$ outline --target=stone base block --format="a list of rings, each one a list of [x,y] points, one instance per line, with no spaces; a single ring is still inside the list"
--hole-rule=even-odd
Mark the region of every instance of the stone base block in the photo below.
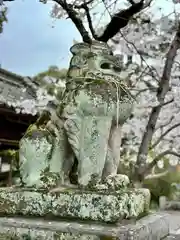
[[[133,224],[120,225],[110,224],[100,224],[79,222],[65,221],[50,221],[39,219],[13,218],[0,217],[0,239],[3,240],[69,240],[159,240],[164,239],[169,233],[169,220],[170,216],[167,214],[158,213],[160,214],[152,214],[145,217]]]
[[[39,190],[37,191],[29,189],[5,188],[0,188],[0,216],[28,216],[55,217],[68,219],[89,220],[114,223],[123,219],[135,218],[135,219],[143,215],[148,211],[150,196],[148,189],[129,189],[116,192],[106,192],[101,191],[97,192],[87,191],[83,191],[75,189],[63,189],[60,191],[51,193]]]

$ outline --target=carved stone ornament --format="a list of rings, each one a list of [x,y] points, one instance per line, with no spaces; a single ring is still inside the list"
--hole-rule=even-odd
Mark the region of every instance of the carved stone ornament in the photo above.
[[[61,101],[55,113],[53,113],[51,119],[43,130],[31,131],[24,136],[20,143],[20,168],[23,184],[30,186],[37,186],[70,184],[69,173],[71,172],[75,159],[78,161],[77,171],[78,185],[83,186],[88,186],[93,181],[93,185],[103,183],[109,175],[117,175],[117,170],[120,158],[121,132],[122,125],[131,114],[134,99],[131,95],[126,82],[118,77],[122,67],[117,57],[112,55],[111,50],[107,44],[95,42],[91,46],[85,43],[79,43],[70,48],[73,55],[71,60],[67,78],[66,88]],[[60,183],[51,183],[52,175]]]

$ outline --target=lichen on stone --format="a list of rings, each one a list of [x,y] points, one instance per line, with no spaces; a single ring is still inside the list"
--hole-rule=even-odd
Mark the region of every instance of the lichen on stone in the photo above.
[[[105,186],[106,184],[108,188],[109,189],[117,191],[121,189],[121,188],[125,188],[128,187],[129,183],[130,185],[130,181],[127,175],[117,174],[113,175],[110,175],[105,178],[104,182]]]
[[[17,228],[13,227],[0,227],[0,239],[3,240],[100,240],[100,237],[95,235],[86,234],[70,233],[64,232],[52,231],[44,229],[43,231],[41,228],[41,230],[35,227],[30,229],[21,227]]]
[[[42,217],[48,215],[54,216],[62,218],[75,219],[90,220],[108,222],[115,222],[121,219],[133,217],[138,217],[138,215],[144,212],[147,201],[144,196],[142,192],[131,189],[123,190],[117,192],[111,191],[113,192],[106,191],[98,192],[86,191],[71,189],[71,191],[64,189],[61,191],[53,193],[49,193],[45,191],[36,190],[36,191],[25,189],[17,190],[19,189],[9,189],[5,188],[0,190],[0,206],[1,212],[9,214],[19,214],[28,216],[29,215],[38,216]],[[3,209],[5,205],[9,204],[9,208]]]

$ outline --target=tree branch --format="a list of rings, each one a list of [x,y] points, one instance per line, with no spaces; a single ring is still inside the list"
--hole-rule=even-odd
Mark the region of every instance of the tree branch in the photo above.
[[[167,150],[163,152],[156,156],[152,162],[147,165],[149,166],[147,166],[145,171],[144,174],[148,173],[157,163],[157,162],[163,158],[164,156],[168,155],[172,155],[177,157],[180,158],[180,154],[179,154],[175,152],[170,150]]]
[[[159,129],[161,129],[165,127],[171,123],[174,118],[174,116],[171,116],[171,117],[168,122],[165,123],[157,127],[154,132],[155,132]]]
[[[143,9],[144,9],[148,7],[149,5],[150,7],[150,5],[153,0],[147,0],[145,4],[144,2]],[[129,3],[133,5],[134,4],[135,4],[134,0],[127,0]]]
[[[158,106],[163,107],[173,102],[174,100],[174,98],[172,98],[172,99],[166,102],[160,104],[160,105]]]
[[[76,5],[73,7],[77,9],[81,9],[83,8],[85,10],[87,19],[88,21],[89,28],[91,32],[94,39],[99,41],[106,42],[111,38],[118,33],[119,30],[127,25],[130,19],[133,15],[137,13],[143,8],[143,4],[144,0],[142,0],[138,3],[136,3],[132,0],[130,0],[128,1],[132,4],[128,9],[122,10],[113,16],[110,22],[107,26],[102,36],[98,37],[93,27],[92,21],[89,10],[88,4],[92,2],[94,0],[90,0],[87,2],[85,2],[80,5]]]
[[[92,3],[94,1],[92,0],[87,1],[89,2],[83,1],[85,2],[80,5],[75,5],[74,8],[79,9],[84,9],[86,13],[86,15],[88,22],[89,28],[94,39],[97,40],[98,40],[98,37],[95,31],[93,26],[92,21],[89,10],[88,4]]]
[[[151,149],[152,149],[157,146],[164,137],[171,131],[176,128],[180,126],[180,123],[178,123],[174,125],[165,131],[158,139],[150,148]]]
[[[145,89],[138,90],[136,94],[135,93],[135,98],[136,98],[142,93],[149,90],[155,91],[157,89],[155,88],[151,89],[147,88],[143,88]],[[135,90],[134,88],[133,90]]]
[[[126,0],[132,5],[136,3],[132,0]]]
[[[146,176],[145,177],[146,180],[151,179],[155,179],[160,178],[165,176],[170,172],[167,170],[161,173],[155,174],[150,174]]]
[[[143,5],[143,9],[144,9],[150,6],[150,5],[153,0],[147,0],[145,4]]]
[[[106,42],[113,37],[119,32],[121,28],[123,28],[127,25],[129,21],[132,17],[133,15],[139,12],[143,9],[144,5],[143,6],[144,0],[139,1],[141,2],[136,3],[132,2],[134,3],[128,8],[124,10],[122,10],[117,13],[113,16],[110,22],[106,27],[104,33],[100,36],[98,38],[99,41]]]
[[[153,89],[157,91],[157,87],[153,85],[153,84],[148,81],[142,80],[146,85],[149,89]]]
[[[152,140],[152,137],[154,133],[156,124],[163,104],[167,93],[169,90],[169,84],[171,73],[171,72],[175,57],[177,55],[177,51],[180,47],[180,21],[178,24],[178,28],[175,36],[171,44],[168,52],[166,56],[166,60],[162,76],[159,83],[157,94],[157,98],[160,104],[160,105],[156,106],[152,108],[148,123],[146,127],[146,131],[144,133],[139,150],[137,158],[137,170],[136,168],[137,174],[136,173],[137,177],[140,181],[143,179],[144,172],[147,170],[144,168],[144,164],[147,157],[148,153],[149,146]]]
[[[84,42],[91,44],[92,43],[92,39],[90,37],[83,24],[81,19],[78,16],[77,12],[73,9],[73,5],[69,4],[64,0],[53,0],[58,4],[65,10],[69,17],[75,25],[82,37]]]

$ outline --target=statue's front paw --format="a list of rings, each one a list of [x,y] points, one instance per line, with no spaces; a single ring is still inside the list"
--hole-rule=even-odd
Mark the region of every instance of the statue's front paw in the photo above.
[[[106,186],[107,184],[108,189],[114,190],[116,191],[121,189],[122,188],[126,188],[130,183],[130,181],[127,175],[119,174],[115,174],[117,175],[109,175],[109,176],[105,178],[104,183]]]

